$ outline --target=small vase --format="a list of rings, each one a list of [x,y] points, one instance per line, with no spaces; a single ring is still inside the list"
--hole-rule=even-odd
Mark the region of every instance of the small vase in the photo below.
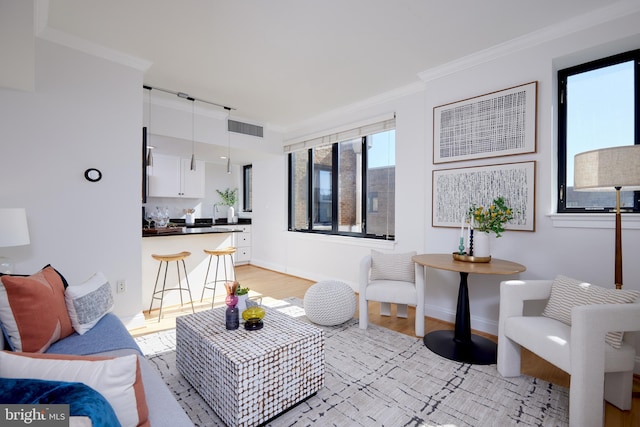
[[[242,295],[237,295],[238,300],[237,307],[240,313],[241,313],[247,308],[247,304],[248,294],[244,294]]]
[[[239,328],[239,309],[235,306],[228,306],[225,313],[225,325],[227,330],[234,330]]]
[[[227,222],[229,223],[233,223],[234,218],[235,214],[235,211],[233,206],[229,206],[228,209],[227,218]]]
[[[237,306],[238,301],[238,297],[235,293],[238,286],[238,281],[234,282],[225,282],[225,286],[227,293],[225,300],[227,306],[225,314],[225,326],[227,330],[233,330],[238,329],[239,323],[240,313]]]
[[[490,240],[491,236],[488,232],[483,232],[475,231],[473,237],[474,237],[473,244],[473,256],[478,257],[490,257]]]
[[[185,216],[185,223],[188,225],[193,225],[195,222],[194,214],[192,213],[187,213]]]

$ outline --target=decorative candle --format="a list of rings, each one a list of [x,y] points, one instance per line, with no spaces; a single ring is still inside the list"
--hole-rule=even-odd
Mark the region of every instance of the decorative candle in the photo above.
[[[459,248],[459,254],[464,254],[465,247],[464,242],[464,236],[465,220],[465,216],[463,213],[462,217],[461,228],[459,241],[459,245],[458,250]]]

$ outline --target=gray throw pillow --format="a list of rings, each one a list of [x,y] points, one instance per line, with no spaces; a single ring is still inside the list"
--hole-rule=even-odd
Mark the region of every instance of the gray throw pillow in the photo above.
[[[102,317],[113,310],[114,302],[110,284],[106,277],[99,271],[82,284],[68,286],[65,292],[65,299],[69,316],[74,330],[81,336],[95,326]]]
[[[416,255],[415,251],[406,253],[390,254],[372,250],[371,255],[372,260],[370,276],[370,280],[390,280],[403,281],[415,283],[415,274],[414,263],[411,258]]]
[[[640,294],[640,292],[631,290],[611,289],[604,288],[564,276],[558,275],[552,285],[550,298],[542,314],[542,315],[562,322],[571,326],[571,311],[573,307],[595,304],[621,304],[634,302]],[[615,348],[620,348],[623,337],[623,332],[608,332],[605,338],[606,342]]]

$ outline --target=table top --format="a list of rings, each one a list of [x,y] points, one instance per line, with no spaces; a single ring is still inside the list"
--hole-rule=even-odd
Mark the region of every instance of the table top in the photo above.
[[[519,273],[525,271],[526,267],[520,264],[502,259],[492,258],[490,262],[484,263],[477,263],[454,260],[452,254],[420,254],[412,257],[412,260],[417,264],[433,268],[464,273],[484,274],[505,275]]]
[[[225,316],[226,306],[178,317],[176,321],[177,334],[184,332],[195,335],[201,340],[206,341],[206,346],[216,348],[232,360],[241,363],[246,359],[251,359],[267,353],[271,353],[276,349],[307,338],[311,336],[323,336],[323,332],[320,328],[295,318],[297,307],[287,305],[283,302],[279,307],[264,307],[266,311],[263,328],[255,331],[246,331],[242,322],[237,330],[226,330],[225,323]]]

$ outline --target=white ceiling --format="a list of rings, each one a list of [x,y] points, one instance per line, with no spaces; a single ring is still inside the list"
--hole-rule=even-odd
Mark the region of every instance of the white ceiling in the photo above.
[[[529,34],[613,5],[621,1],[602,0],[254,0],[49,0],[45,27],[142,60],[145,83],[156,87],[185,92],[194,97],[238,108],[233,115],[253,122],[286,130],[310,119],[382,94],[420,83],[419,74]]]

